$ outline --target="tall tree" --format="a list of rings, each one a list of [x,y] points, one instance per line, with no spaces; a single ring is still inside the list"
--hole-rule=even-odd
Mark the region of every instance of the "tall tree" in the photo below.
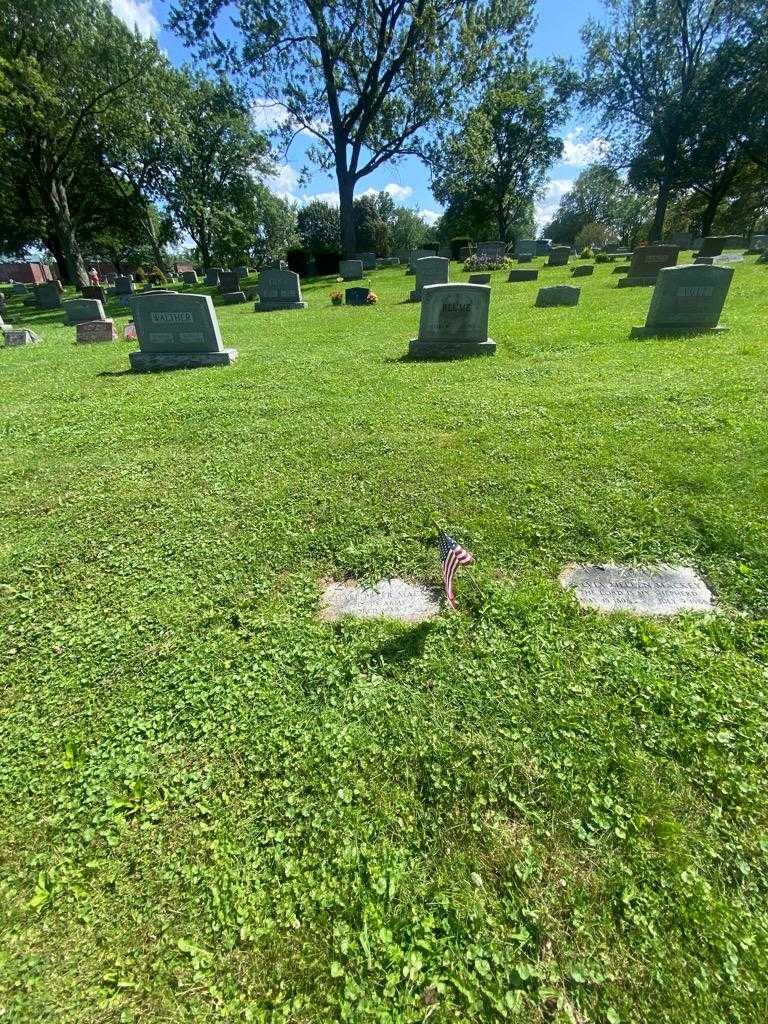
[[[568,96],[572,88],[571,77],[561,69],[551,69],[535,63],[525,63],[492,79],[485,89],[477,106],[467,112],[455,130],[440,138],[430,148],[430,162],[433,172],[433,192],[439,202],[449,205],[459,200],[465,209],[473,208],[476,220],[494,220],[499,239],[509,241],[513,225],[520,221],[532,201],[542,188],[548,168],[562,154],[563,144],[557,130],[566,117]]]
[[[628,183],[624,182],[614,167],[598,163],[591,165],[581,172],[571,189],[562,198],[552,222],[543,230],[545,235],[557,242],[572,244],[588,225],[597,225],[605,229],[608,236],[618,238],[628,245],[636,243],[640,228],[650,220],[653,210],[653,199],[646,194],[636,191]]]
[[[320,200],[315,199],[299,210],[297,216],[298,228],[302,243],[305,248],[314,252],[338,252],[340,244],[340,221],[338,208]]]
[[[25,165],[30,189],[34,190],[36,203],[44,209],[64,262],[64,276],[82,286],[88,282],[78,234],[78,219],[70,201],[70,192],[78,175],[100,160],[94,127],[118,103],[140,102],[141,83],[162,60],[156,44],[130,32],[102,0],[40,0],[32,5],[18,0],[7,0],[0,23],[0,129],[10,139]]]
[[[614,148],[630,168],[630,179],[639,186],[650,185],[656,189],[656,203],[650,239],[662,238],[666,210],[671,196],[684,182],[687,148],[700,123],[701,111],[708,106],[714,78],[708,73],[725,41],[748,35],[747,15],[756,5],[745,0],[603,0],[608,16],[607,26],[590,19],[581,33],[586,48],[584,97],[587,104],[601,111],[601,124],[616,144]]]
[[[499,51],[517,44],[530,29],[532,0],[340,0],[176,0],[170,22],[192,47],[197,45],[204,57],[249,75],[260,97],[278,104],[286,114],[281,130],[287,145],[295,133],[302,130],[315,138],[309,156],[323,169],[334,169],[338,183],[343,250],[349,253],[356,249],[353,197],[356,184],[386,162],[419,151],[422,130],[449,115],[474,89]],[[216,32],[216,21],[226,7],[237,11],[237,42],[222,39]]]

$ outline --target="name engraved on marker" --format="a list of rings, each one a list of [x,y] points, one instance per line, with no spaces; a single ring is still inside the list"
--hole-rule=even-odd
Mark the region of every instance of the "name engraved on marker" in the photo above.
[[[452,303],[444,303],[441,310],[441,313],[466,313],[470,311],[471,307],[471,303],[462,303],[454,302]]]
[[[177,323],[194,323],[194,315],[190,312],[150,312],[150,319],[152,323],[166,323],[170,324]]]
[[[677,295],[680,297],[711,297],[714,293],[714,288],[710,286],[689,286],[687,287],[682,287],[677,290]]]

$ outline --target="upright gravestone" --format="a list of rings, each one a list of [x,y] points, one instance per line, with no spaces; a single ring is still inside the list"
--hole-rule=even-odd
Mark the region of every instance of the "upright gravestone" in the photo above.
[[[223,294],[240,291],[240,275],[235,271],[221,271],[219,275],[219,292]]]
[[[409,254],[409,265],[406,274],[415,274],[416,270],[416,264],[419,259],[433,257],[434,253],[430,250],[423,249],[411,250]]]
[[[221,272],[221,268],[208,268],[205,272],[205,284],[209,286],[218,286]]]
[[[9,326],[4,326],[0,328],[0,335],[3,339],[5,347],[18,347],[30,344],[37,344],[40,340],[38,335],[34,332],[28,329],[14,329]]]
[[[76,331],[76,344],[84,344],[116,340],[117,335],[114,327],[114,323],[112,319],[103,319],[105,320],[84,321],[77,324]]]
[[[124,275],[116,276],[114,283],[115,291],[117,295],[123,295],[132,294],[134,290],[134,283],[130,276]]]
[[[416,261],[416,287],[410,292],[410,302],[421,302],[422,290],[425,286],[448,283],[450,260],[441,257],[429,256]]]
[[[355,254],[353,258],[361,261],[364,270],[368,271],[376,269],[376,258],[375,253],[369,252]]]
[[[547,264],[548,267],[556,267],[567,266],[571,253],[571,248],[568,246],[553,246],[549,251],[549,258]]]
[[[345,289],[345,305],[362,306],[368,304],[369,289],[366,287],[354,287]]]
[[[234,268],[234,272],[242,279],[248,277],[249,273],[249,269],[246,265],[242,265]]]
[[[702,239],[702,243],[696,255],[702,257],[712,257],[721,255],[725,247],[726,240],[726,236],[709,236]]]
[[[539,257],[547,256],[552,248],[552,243],[550,239],[538,239],[536,242],[536,256]]]
[[[182,283],[188,285],[198,284],[198,274],[193,270],[191,271],[182,271],[181,275]]]
[[[230,365],[237,357],[237,350],[223,348],[216,314],[210,296],[169,292],[152,292],[133,297],[132,305],[137,338],[141,351],[129,353],[131,368],[137,371],[160,369],[191,368],[218,365]]]
[[[38,308],[44,310],[61,308],[61,297],[55,282],[51,281],[38,285],[35,290],[36,303]]]
[[[499,260],[504,258],[506,250],[506,244],[502,241],[478,242],[477,251],[477,256],[484,257],[495,260]]]
[[[288,270],[267,269],[260,272],[258,286],[259,301],[255,306],[255,311],[266,311],[292,309],[306,309],[307,303],[302,300],[299,275]]]
[[[756,234],[752,236],[751,242],[751,246],[754,250],[765,251],[768,247],[768,234]]]
[[[680,249],[675,245],[660,244],[656,245],[641,246],[634,251],[628,275],[618,281],[618,287],[650,286],[655,284],[660,270],[666,267],[671,267],[677,264]]]
[[[427,285],[423,290],[418,338],[411,341],[408,354],[415,359],[441,359],[495,354],[496,344],[488,335],[489,310],[491,291],[488,286],[463,284]]]
[[[14,294],[18,294],[25,295],[29,292],[26,284],[19,282],[13,282],[12,286],[12,290]]]
[[[363,266],[362,261],[354,259],[349,260],[341,260],[339,266],[339,273],[344,281],[353,280],[362,279],[363,275]]]
[[[580,288],[574,286],[564,285],[541,288],[539,291],[535,303],[537,307],[543,308],[559,306],[574,306],[578,304],[580,296]]]
[[[65,300],[62,304],[65,314],[65,324],[72,326],[85,321],[106,320],[102,302],[97,299],[77,298],[78,299]]]
[[[517,258],[524,257],[534,258],[537,254],[537,244],[535,239],[521,239],[517,241],[515,249],[515,254]]]
[[[672,232],[670,240],[671,244],[677,245],[682,250],[690,250],[694,241],[694,237],[692,233],[682,232]]]
[[[631,337],[645,337],[659,333],[690,332],[720,332],[728,329],[718,323],[730,286],[734,271],[731,267],[694,264],[663,269],[659,272],[645,326],[632,328]]]

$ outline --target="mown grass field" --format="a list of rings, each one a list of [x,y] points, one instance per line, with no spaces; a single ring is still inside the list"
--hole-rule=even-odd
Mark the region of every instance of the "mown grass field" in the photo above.
[[[723,319],[732,331],[716,337],[629,341],[630,327],[644,322],[651,289],[618,289],[610,265],[583,281],[579,308],[535,310],[536,284],[510,284],[494,273],[490,334],[499,344],[496,358],[433,364],[400,361],[418,327],[419,307],[405,302],[414,279],[395,269],[369,275],[380,302],[373,308],[331,308],[331,278],[304,284],[307,311],[255,314],[250,305],[218,309],[223,341],[241,352],[233,368],[131,375],[125,342],[78,347],[60,312],[26,312],[10,297],[5,320],[40,332],[40,346],[0,351],[2,447],[0,795],[1,1005],[3,1021],[130,1022],[539,1022],[543,1024],[760,1024],[768,1018],[768,516],[768,266],[738,265]],[[697,567],[718,594],[719,614],[651,620],[582,611],[556,578],[571,561],[680,562]],[[330,577],[438,579],[434,520],[468,546],[478,561],[457,580],[460,611],[413,628],[390,622],[318,622],[319,582]],[[539,284],[566,282],[567,270],[542,270]]]

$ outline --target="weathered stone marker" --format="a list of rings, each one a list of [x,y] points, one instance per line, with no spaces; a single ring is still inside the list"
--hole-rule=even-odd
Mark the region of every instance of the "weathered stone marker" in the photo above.
[[[112,318],[103,320],[85,321],[77,324],[76,333],[76,343],[83,344],[102,342],[106,342],[116,340],[117,335]]]
[[[216,286],[219,284],[220,276],[222,272],[221,268],[208,268],[205,272],[205,284],[209,286]]]
[[[491,274],[471,274],[468,283],[472,284],[489,285],[491,281]]]
[[[228,292],[221,295],[222,304],[226,305],[235,304],[242,304],[248,301],[246,294],[242,291],[237,291],[233,292]]]
[[[114,287],[116,294],[119,295],[132,294],[134,291],[134,283],[131,277],[126,275],[115,277]]]
[[[537,244],[535,239],[521,239],[517,241],[515,248],[515,254],[519,261],[520,256],[534,258],[537,254]]]
[[[448,259],[434,256],[429,256],[416,261],[416,280],[415,287],[410,294],[410,302],[421,302],[422,290],[426,285],[444,284],[448,282],[450,263]]]
[[[339,273],[344,281],[362,279],[363,275],[363,265],[361,260],[350,259],[352,260],[341,260],[339,266]]]
[[[61,297],[57,285],[52,281],[37,285],[35,289],[35,299],[37,308],[45,310],[61,308]]]
[[[707,586],[693,570],[687,567],[662,566],[646,569],[615,565],[568,565],[561,574],[560,582],[564,589],[573,590],[581,606],[608,612],[622,611],[643,615],[671,615],[683,612],[704,612],[714,610],[714,598]]]
[[[709,236],[703,238],[701,246],[696,254],[698,257],[712,257],[721,255],[725,247],[727,241],[726,236]]]
[[[367,302],[369,291],[368,287],[354,287],[345,289],[345,305],[362,306],[369,304]]]
[[[3,338],[5,347],[18,347],[38,343],[40,339],[36,333],[28,329],[14,329],[10,326],[6,327],[0,328],[0,335]]]
[[[478,242],[477,249],[477,256],[498,260],[503,259],[506,251],[506,244],[502,241]]]
[[[105,320],[105,315],[102,302],[97,299],[78,298],[78,299],[65,300],[62,304],[65,314],[65,324],[70,325],[75,325],[84,321]]]
[[[572,271],[572,277],[576,278],[590,276],[594,274],[595,265],[591,265],[582,265],[574,267]]]
[[[169,292],[153,292],[134,297],[132,304],[134,319],[140,351],[129,353],[131,368],[137,371],[160,369],[189,368],[218,365],[230,365],[237,357],[237,350],[223,348],[216,314],[210,296]]]
[[[558,267],[567,265],[571,254],[571,248],[568,246],[553,246],[549,251],[549,256],[547,264],[548,267]]]
[[[618,281],[618,287],[627,287],[650,286],[656,283],[656,279],[660,270],[665,267],[676,266],[680,249],[674,245],[649,245],[639,247],[634,251],[628,276]]]
[[[353,258],[361,261],[364,270],[368,271],[376,269],[376,257],[375,253],[369,252],[355,254]]]
[[[222,271],[219,275],[219,292],[222,294],[236,292],[240,290],[240,275],[234,271]]]
[[[580,296],[580,288],[575,286],[563,285],[540,288],[534,305],[540,308],[545,308],[559,306],[577,306]]]
[[[194,271],[183,271],[181,275],[182,283],[190,285],[198,283],[198,274]]]
[[[255,306],[256,311],[291,310],[305,309],[308,305],[302,299],[299,275],[289,270],[273,269],[261,270],[257,287],[260,301]]]
[[[415,271],[416,264],[419,259],[432,257],[435,255],[432,250],[419,249],[409,251],[409,261],[406,273],[408,275],[415,274],[416,270]]]
[[[81,294],[84,299],[95,299],[101,302],[102,304],[106,302],[106,294],[103,288],[99,285],[90,285],[82,288],[81,290]]]
[[[508,281],[510,283],[533,281],[537,280],[539,275],[539,269],[524,270],[514,269],[509,272]]]
[[[489,310],[491,293],[489,286],[463,284],[442,284],[427,286],[422,290],[422,303],[418,338],[411,341],[408,354],[415,359],[440,359],[495,354],[496,344],[488,335]]]
[[[663,269],[659,272],[645,326],[632,328],[631,337],[645,337],[660,333],[689,332],[719,332],[729,330],[718,323],[730,286],[735,271],[730,267],[693,264]]]
[[[407,622],[420,622],[433,617],[440,612],[440,596],[436,588],[410,583],[401,579],[393,578],[380,581],[372,586],[365,586],[353,581],[327,583],[324,589],[320,618],[326,621],[332,621],[347,615],[359,618],[389,618]]]

